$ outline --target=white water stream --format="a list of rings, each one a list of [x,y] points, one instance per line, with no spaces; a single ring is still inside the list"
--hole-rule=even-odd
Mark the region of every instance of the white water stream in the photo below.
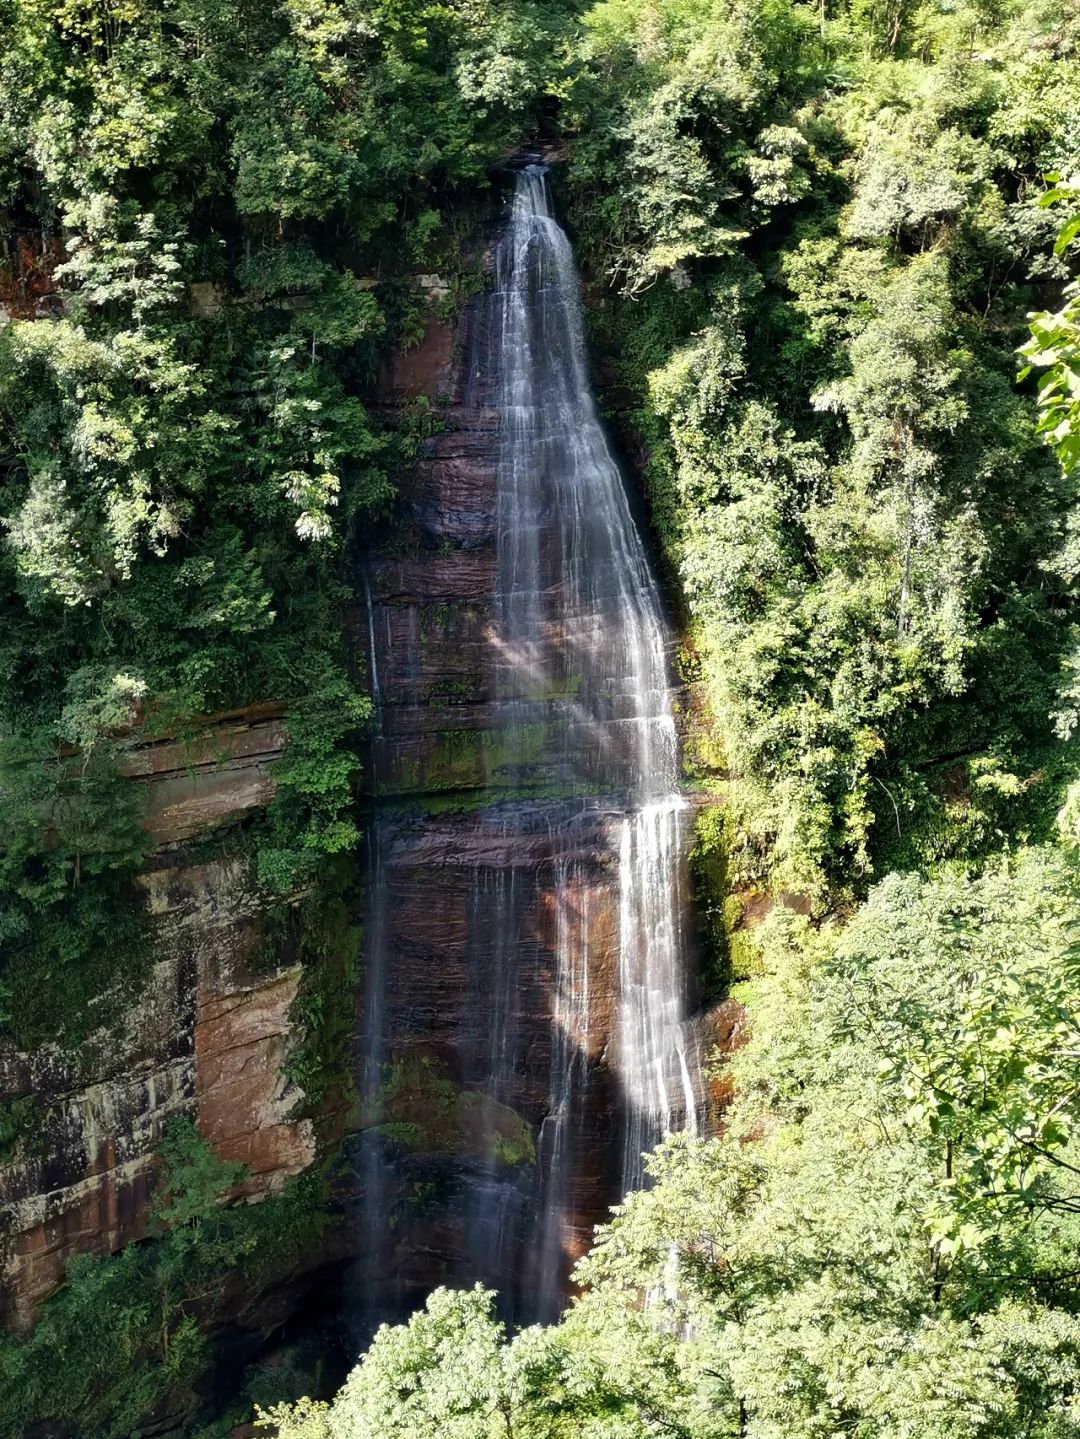
[[[593,1217],[643,1179],[642,1155],[668,1131],[696,1127],[702,1084],[692,1027],[684,875],[687,808],[679,792],[678,748],[668,669],[668,640],[658,590],[589,384],[578,282],[569,240],[553,216],[545,167],[530,164],[518,172],[510,215],[495,250],[495,284],[476,304],[472,412],[495,410],[499,426],[494,600],[488,645],[493,754],[489,804],[469,815],[470,838],[450,862],[471,865],[464,967],[468,1001],[453,1040],[458,1080],[490,1116],[487,1152],[464,1160],[462,1283],[487,1282],[509,1294],[509,1312],[526,1321],[554,1318],[566,1295],[568,1254],[582,1242],[581,1189],[587,1189]],[[396,1043],[417,1038],[385,1034],[392,1010],[382,991],[395,975],[385,869],[389,845],[375,817],[373,887],[368,921],[363,1065],[366,1102],[376,1105],[383,1068]],[[367,1242],[384,1257],[394,1221],[376,1132],[361,1146]],[[541,1106],[534,1166],[507,1159],[516,1116]],[[549,1073],[546,1103],[535,1093],[534,1076]],[[377,631],[368,606],[373,673]],[[541,1050],[545,1017],[551,1029],[546,1059]]]
[[[619,876],[618,1033],[612,1037],[626,1109],[621,1161],[624,1190],[642,1181],[641,1153],[674,1128],[695,1127],[700,1081],[698,1058],[689,1032],[682,841],[685,804],[679,793],[677,736],[671,704],[664,626],[658,592],[590,387],[577,278],[570,241],[552,214],[546,170],[530,164],[517,177],[511,218],[496,257],[501,316],[495,360],[502,443],[498,484],[498,636],[502,663],[498,690],[507,709],[517,707],[519,723],[547,725],[543,741],[560,777],[589,794],[603,794],[616,829]],[[555,1171],[572,1148],[560,1133],[560,1113],[568,1114],[574,1052],[589,1032],[588,959],[579,924],[559,923],[554,1029],[550,1165]],[[557,895],[581,893],[562,863]]]

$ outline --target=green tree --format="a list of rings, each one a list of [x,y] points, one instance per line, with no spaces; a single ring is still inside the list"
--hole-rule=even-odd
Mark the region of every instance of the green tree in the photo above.
[[[1045,371],[1040,380],[1038,399],[1040,411],[1039,430],[1053,447],[1066,476],[1070,475],[1080,458],[1080,286],[1074,281],[1066,286],[1062,308],[1053,313],[1043,311],[1031,317],[1032,338],[1021,347],[1021,354],[1029,361],[1020,373],[1023,379],[1034,367]],[[1067,254],[1080,231],[1080,212],[1066,219],[1059,232],[1054,249],[1057,256]],[[1044,205],[1063,201],[1073,204],[1080,198],[1080,183],[1056,183],[1042,198]]]

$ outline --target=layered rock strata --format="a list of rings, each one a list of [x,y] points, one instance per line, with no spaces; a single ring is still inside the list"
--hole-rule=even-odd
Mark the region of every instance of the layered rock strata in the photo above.
[[[538,241],[510,263],[504,241],[491,289],[465,307],[456,335],[431,320],[422,346],[387,378],[393,401],[402,406],[419,392],[435,400],[436,427],[403,489],[409,539],[367,565],[367,638],[379,723],[365,782],[372,809],[363,1009],[358,1062],[365,1105],[355,1158],[357,1297],[362,1326],[413,1307],[434,1283],[484,1281],[501,1291],[505,1311],[518,1321],[553,1317],[566,1290],[570,1267],[640,1161],[633,1139],[650,1144],[658,1108],[645,1088],[669,1086],[673,1124],[687,1118],[682,1090],[695,1087],[697,1031],[680,1023],[683,993],[654,993],[645,979],[645,908],[634,871],[651,817],[678,848],[679,800],[652,790],[653,733],[671,726],[652,584],[592,408],[580,363],[559,347],[579,343],[573,282],[556,273],[541,214]],[[676,967],[688,958],[680,863],[674,857],[669,872],[644,877],[662,886],[656,938]],[[515,375],[507,365],[519,323],[529,326],[532,355]],[[694,1052],[677,1071],[683,1040]]]
[[[271,764],[283,753],[284,733],[280,707],[265,706],[218,717],[193,737],[131,745],[123,769],[145,789],[145,827],[158,847],[140,880],[154,924],[155,960],[148,982],[119,1029],[75,1054],[51,1046],[30,1054],[0,1042],[0,1095],[32,1095],[37,1123],[9,1163],[0,1167],[5,1289],[12,1323],[24,1325],[61,1280],[68,1259],[79,1253],[105,1254],[143,1236],[163,1128],[174,1115],[190,1115],[222,1159],[243,1161],[250,1171],[242,1192],[251,1199],[272,1191],[311,1161],[315,1145],[309,1122],[290,1117],[300,1094],[282,1077],[281,1064],[293,1031],[289,1013],[300,980],[297,966],[263,953],[259,906],[244,862],[226,857],[195,861],[181,843],[243,817],[272,796]]]

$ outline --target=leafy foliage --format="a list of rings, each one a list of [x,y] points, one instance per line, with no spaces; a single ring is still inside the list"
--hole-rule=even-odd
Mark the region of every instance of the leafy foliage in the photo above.
[[[55,752],[56,736],[40,727],[0,744],[0,954],[0,1025],[28,1048],[55,1037],[72,1046],[86,1041],[91,1034],[114,1023],[131,996],[127,986],[145,971],[149,958],[141,903],[128,882],[146,847],[138,823],[138,798],[133,786],[116,789],[110,743],[100,740],[100,695],[87,703],[68,702],[60,721],[82,733],[87,746],[80,761]]]
[[[1070,475],[1080,459],[1080,289],[1075,281],[1066,287],[1063,307],[1054,314],[1044,311],[1031,317],[1032,338],[1021,349],[1029,364],[1020,372],[1023,379],[1033,367],[1046,368],[1039,387],[1040,430],[1054,448],[1066,476]],[[1056,255],[1064,255],[1080,233],[1080,216],[1079,212],[1067,218],[1060,231],[1054,249]],[[1074,206],[1080,198],[1080,183],[1056,184],[1042,198],[1041,204],[1050,204],[1063,200]]]
[[[735,823],[734,879],[808,893],[821,906],[840,889],[855,895],[892,864],[990,852],[995,828],[1030,825],[1022,800],[1052,752],[1055,675],[1071,648],[1073,491],[1040,455],[1030,403],[1013,389],[1013,352],[1037,286],[1060,282],[1049,213],[1039,204],[1042,168],[1076,166],[1077,33],[1055,6],[896,6],[833,5],[819,14],[788,4],[625,6],[614,0],[589,9],[568,90],[577,139],[567,186],[582,256],[611,286],[594,323],[599,343],[619,355],[619,378],[638,398],[630,444],[645,452],[652,513],[685,596],[727,766]],[[992,771],[1013,791],[986,830],[962,821],[947,769],[960,763],[974,809]],[[1046,834],[1062,788],[1043,797]]]

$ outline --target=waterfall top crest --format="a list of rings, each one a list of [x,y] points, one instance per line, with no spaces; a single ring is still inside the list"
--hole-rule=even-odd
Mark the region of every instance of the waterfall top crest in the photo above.
[[[512,222],[525,218],[554,219],[551,203],[548,179],[550,171],[547,165],[539,162],[531,162],[517,171],[511,210]]]

